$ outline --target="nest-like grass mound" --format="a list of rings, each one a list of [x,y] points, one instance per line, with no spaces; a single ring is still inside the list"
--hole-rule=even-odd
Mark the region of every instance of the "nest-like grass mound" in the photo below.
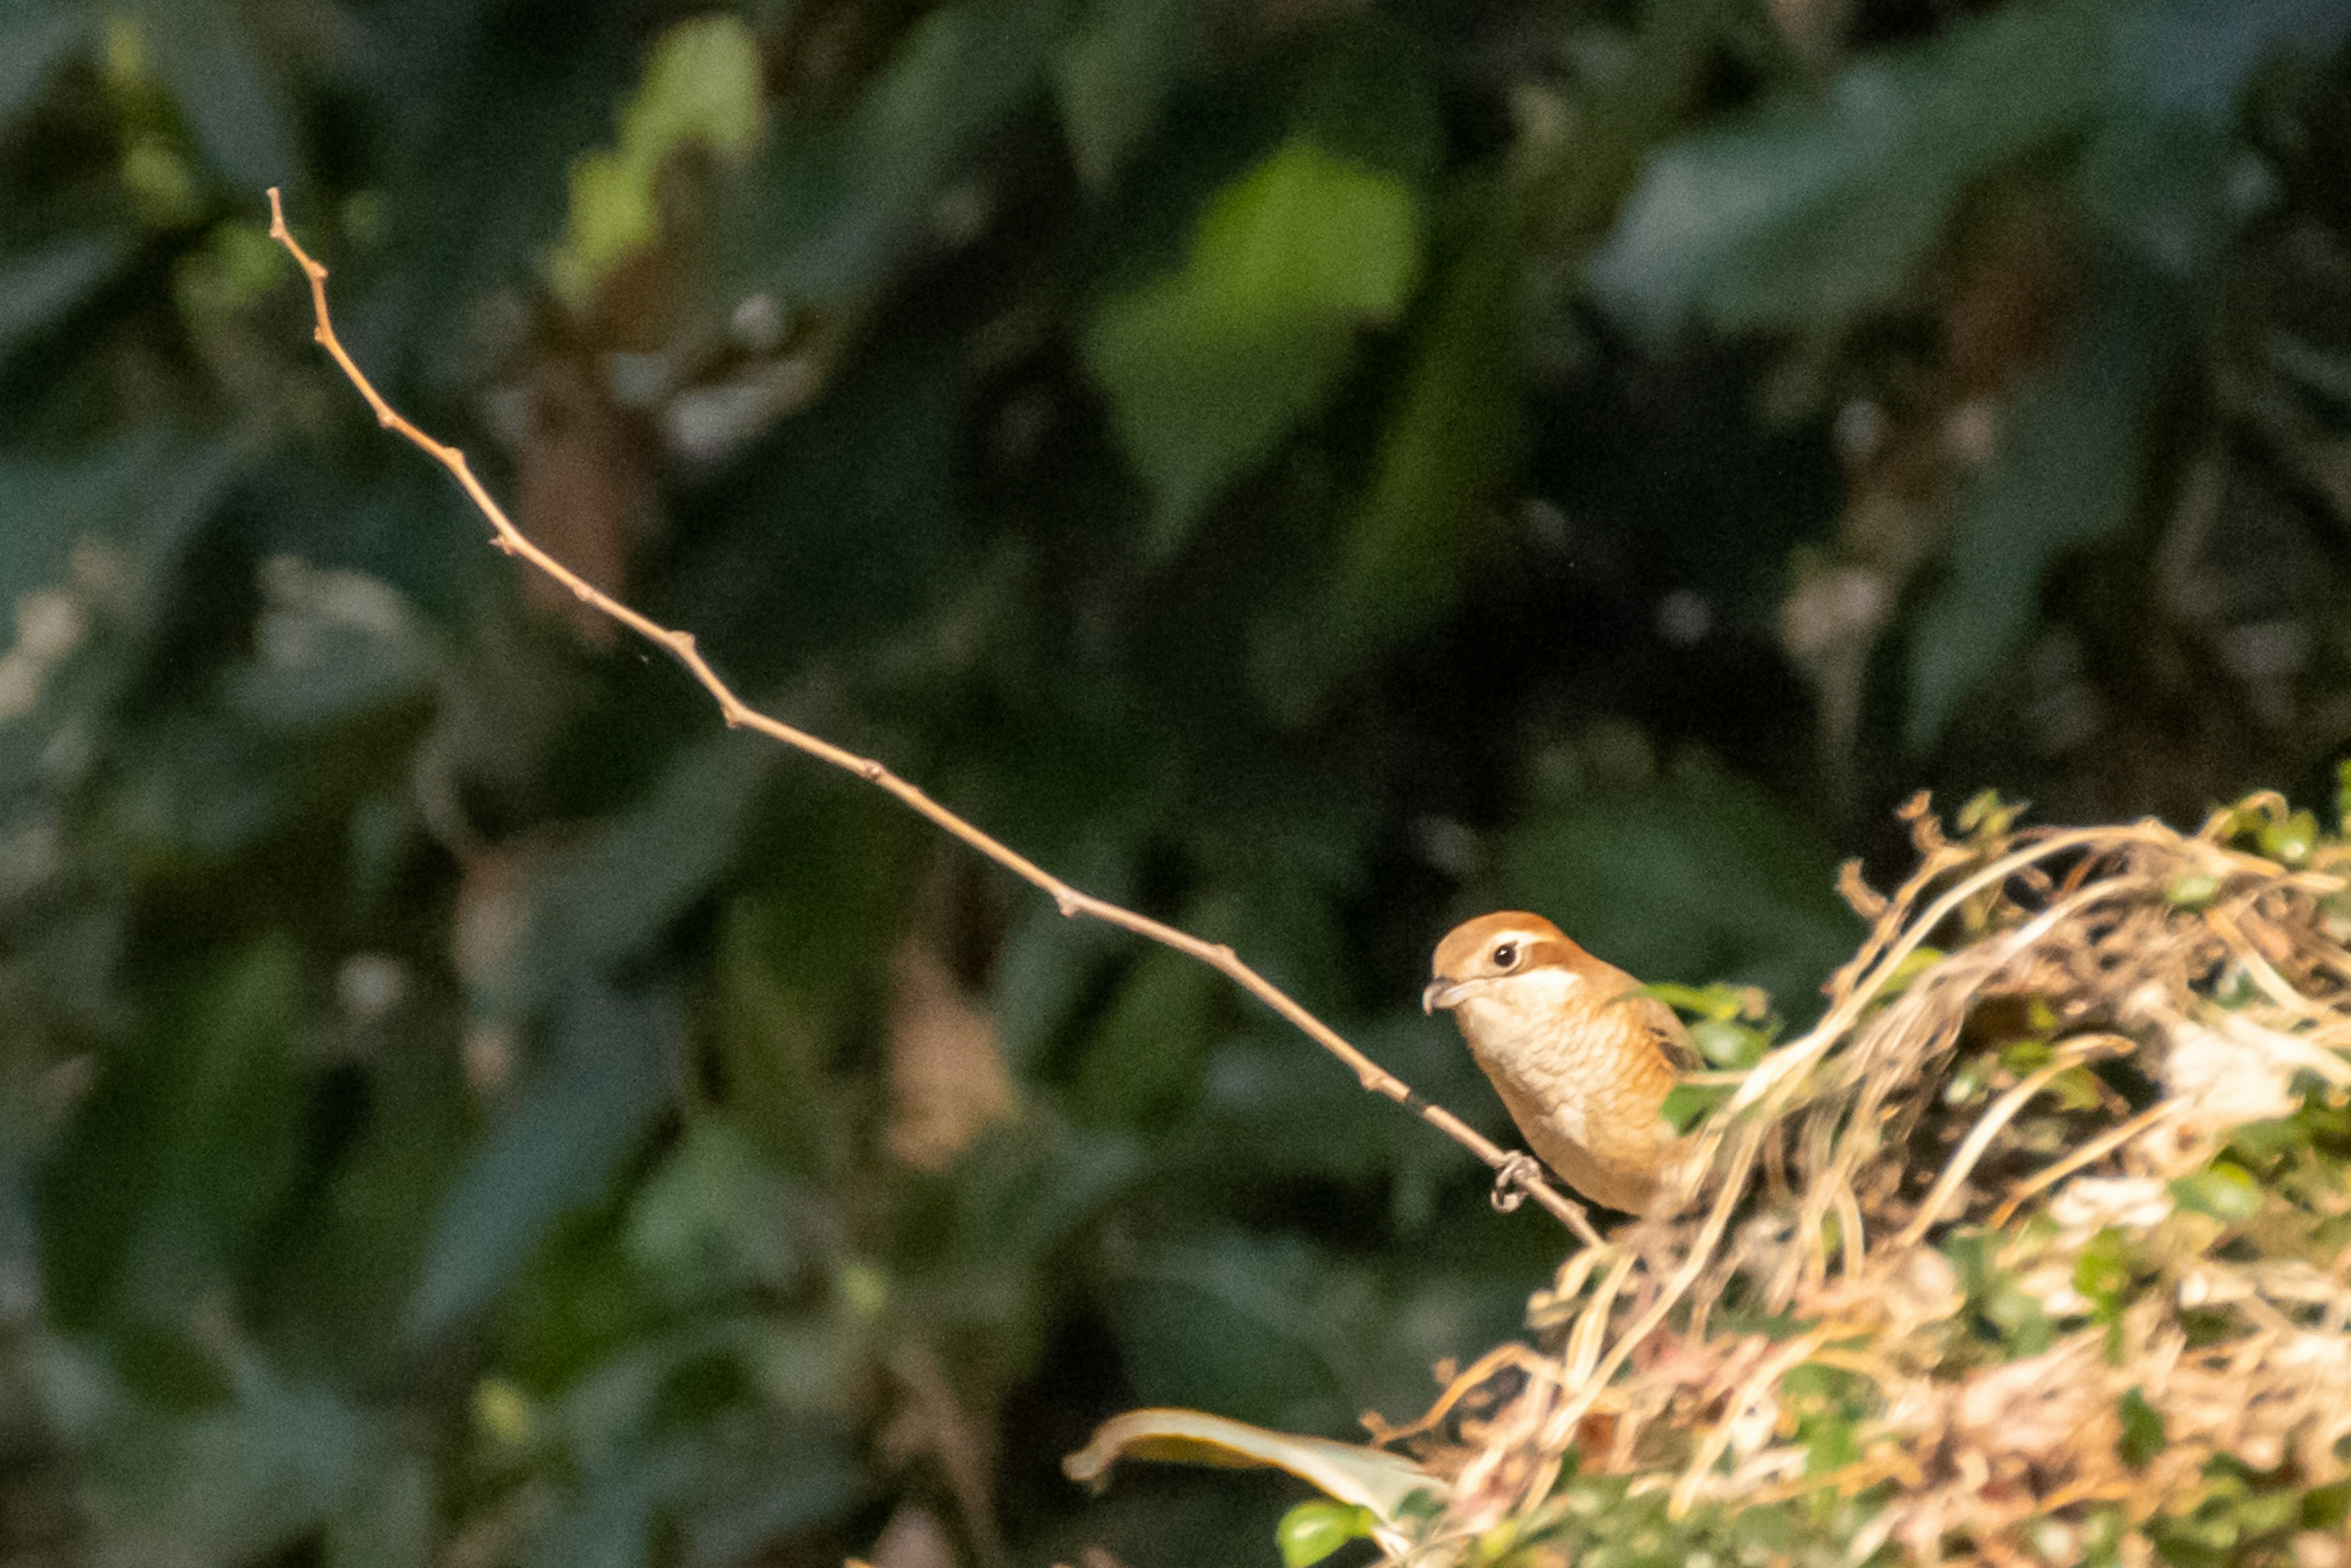
[[[1380,1433],[1451,1484],[1400,1554],[1416,1563],[1754,1564],[1960,1561],[2342,1564],[2351,1455],[2351,847],[2264,795],[2183,834],[2159,824],[2018,831],[2007,808],[1979,800],[1949,837],[1921,799],[1907,811],[1922,863],[1891,898],[1873,894],[1849,867],[1845,894],[1874,927],[1813,1030],[1708,1086],[1721,1103],[1692,1129],[1684,1205],[1573,1255],[1531,1310],[1541,1350],[1509,1345],[1462,1375],[1422,1423]]]

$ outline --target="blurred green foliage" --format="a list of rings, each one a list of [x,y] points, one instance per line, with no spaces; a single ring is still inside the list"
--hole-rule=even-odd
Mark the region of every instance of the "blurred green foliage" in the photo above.
[[[0,1561],[408,1563],[1072,1562],[1092,1542],[1133,1563],[1267,1560],[1289,1491],[1178,1475],[1084,1499],[1053,1468],[1095,1420],[1130,1403],[1174,1403],[1331,1435],[1426,1400],[1430,1364],[1506,1337],[1562,1243],[1539,1217],[1491,1213],[1484,1172],[1195,966],[1059,916],[857,784],[735,736],[676,672],[520,581],[449,486],[376,427],[308,342],[308,300],[262,230],[265,183],[328,264],[344,338],[402,409],[468,451],[535,538],[702,644],[747,697],[890,764],[1061,874],[1235,946],[1433,1098],[1507,1126],[1457,1042],[1410,1006],[1433,937],[1479,907],[1536,907],[1648,980],[1761,985],[1792,1019],[1858,930],[1829,889],[1838,852],[1887,853],[1883,808],[1914,787],[2001,784],[2064,814],[2192,813],[2252,782],[2309,786],[2349,735],[2351,70],[2329,0],[1687,0],[1246,5],[1223,0],[750,0],[723,7],[508,0],[16,0],[0,22]],[[1764,1037],[1724,1017],[1726,1061]]]

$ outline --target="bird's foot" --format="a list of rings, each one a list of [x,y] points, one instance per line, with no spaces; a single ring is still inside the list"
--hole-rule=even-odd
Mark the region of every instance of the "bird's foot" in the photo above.
[[[1524,1152],[1513,1152],[1498,1169],[1489,1200],[1496,1210],[1504,1213],[1513,1212],[1522,1204],[1529,1192],[1529,1184],[1541,1179],[1541,1169],[1537,1161]]]

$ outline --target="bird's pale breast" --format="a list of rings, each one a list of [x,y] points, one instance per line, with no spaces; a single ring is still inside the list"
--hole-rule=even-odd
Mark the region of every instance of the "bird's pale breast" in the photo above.
[[[1626,976],[1604,996],[1590,994],[1600,979],[1563,970],[1520,976],[1512,984],[1463,1003],[1464,1035],[1535,1152],[1587,1197],[1630,1212],[1645,1207],[1653,1193],[1672,1136],[1659,1117],[1659,1106],[1677,1076],[1659,1042],[1680,1028],[1668,1009],[1653,998],[1623,995],[1635,984]]]

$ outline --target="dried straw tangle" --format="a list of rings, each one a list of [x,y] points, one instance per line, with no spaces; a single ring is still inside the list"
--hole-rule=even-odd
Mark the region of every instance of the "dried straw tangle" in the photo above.
[[[2192,1505],[2215,1455],[2313,1487],[2344,1479],[2351,1421],[2351,1198],[2335,1163],[2216,1218],[2180,1201],[2236,1128],[2292,1115],[2308,1094],[2338,1110],[2351,1098],[2351,849],[2306,840],[2271,858],[2241,845],[2297,836],[2283,800],[2261,795],[2184,835],[2160,824],[2013,831],[1999,809],[1954,842],[1920,798],[1907,810],[1921,863],[1891,899],[1844,883],[1873,931],[1832,984],[1821,1023],[1760,1061],[1695,1136],[1681,1213],[1644,1221],[1571,1257],[1530,1313],[1550,1353],[1507,1347],[1459,1377],[1427,1421],[1374,1434],[1413,1444],[1453,1481],[1451,1500],[1408,1556],[1422,1563],[1477,1561],[1568,1562],[1545,1534],[1570,1522],[1561,1469],[1632,1477],[1625,1497],[1664,1493],[1669,1521],[1823,1493],[1868,1498],[1838,1543],[1850,1563],[1888,1547],[1907,1560],[2080,1561],[2085,1515],[2104,1506],[2131,1525]],[[1857,1417],[1825,1470],[1791,1390],[1797,1374],[1847,1389]],[[1987,1301],[2042,1328],[2002,1347],[1970,1328]]]

